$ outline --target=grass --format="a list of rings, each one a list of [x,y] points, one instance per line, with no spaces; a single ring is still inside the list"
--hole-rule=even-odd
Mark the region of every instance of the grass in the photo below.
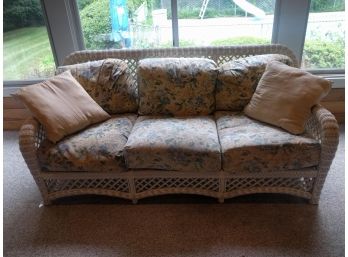
[[[3,70],[4,80],[23,80],[43,77],[47,77],[53,74],[55,67],[54,61],[48,37],[47,32],[45,27],[28,27],[10,31],[3,34]]]

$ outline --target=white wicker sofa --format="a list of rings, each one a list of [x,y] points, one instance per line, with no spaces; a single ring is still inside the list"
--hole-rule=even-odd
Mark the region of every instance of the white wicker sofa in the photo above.
[[[42,195],[44,204],[51,204],[53,200],[63,197],[88,194],[113,196],[129,199],[136,203],[138,199],[157,195],[182,193],[183,194],[198,194],[217,198],[221,203],[226,199],[241,195],[259,193],[278,193],[294,195],[308,199],[310,203],[317,204],[328,172],[338,144],[338,125],[333,115],[319,104],[312,109],[312,114],[306,125],[306,135],[316,142],[319,150],[317,163],[308,167],[290,168],[271,172],[262,170],[247,172],[238,167],[233,167],[233,172],[222,169],[209,171],[205,169],[201,171],[193,170],[127,169],[122,172],[115,172],[109,171],[100,166],[100,170],[89,170],[84,167],[80,170],[46,170],[39,158],[39,151],[45,141],[45,130],[36,119],[30,118],[22,126],[19,135],[19,143],[21,152]],[[203,57],[211,59],[219,66],[226,62],[240,58],[250,56],[268,54],[277,54],[284,55],[291,59],[294,66],[298,65],[294,55],[286,46],[276,45],[264,45],[262,46],[241,46],[186,48],[126,50],[86,51],[75,52],[66,58],[65,64],[70,65],[109,58],[116,58],[126,61],[131,72],[135,76],[139,60],[152,57]],[[216,122],[225,115],[221,113],[214,118]],[[301,152],[291,157],[301,155]]]

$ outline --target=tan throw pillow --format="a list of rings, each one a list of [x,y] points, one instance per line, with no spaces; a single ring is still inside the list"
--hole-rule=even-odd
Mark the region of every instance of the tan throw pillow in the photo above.
[[[267,65],[265,72],[261,78],[254,94],[249,104],[245,107],[244,111],[246,115],[257,120],[271,124],[282,128],[294,134],[300,134],[304,132],[305,128],[305,122],[309,117],[311,112],[311,108],[319,102],[331,90],[331,83],[325,79],[311,74],[303,70],[291,67],[277,61],[273,61]]]
[[[103,110],[88,94],[70,73],[70,70],[40,83],[25,87],[17,91],[14,96],[20,99],[45,128],[47,134],[47,138],[51,141],[55,143],[64,137],[80,130],[92,124],[100,122],[110,118],[110,115]]]

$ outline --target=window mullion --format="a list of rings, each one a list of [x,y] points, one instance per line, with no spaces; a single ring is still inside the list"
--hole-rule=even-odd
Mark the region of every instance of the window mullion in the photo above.
[[[291,1],[285,0],[277,0],[276,5],[274,19],[274,23],[272,39],[272,43],[276,43],[285,45],[292,49],[300,63],[301,61],[302,55],[305,38],[308,19],[310,3],[310,0],[295,0]]]
[[[53,39],[51,35],[52,35],[51,29],[49,25],[48,18],[46,10],[46,6],[45,5],[44,0],[40,0],[41,8],[43,13],[43,17],[45,24],[48,35],[49,40],[51,47],[52,53],[56,67],[58,64],[58,60],[57,53],[56,53]]]
[[[179,47],[179,39],[178,22],[178,11],[177,0],[171,0],[171,4],[172,20],[172,26],[173,42],[173,46],[175,47]]]
[[[79,24],[78,20],[76,2],[74,7],[74,1],[68,0],[59,1],[49,0],[42,0],[42,3],[46,18],[47,18],[47,26],[52,44],[53,51],[56,58],[57,65],[62,65],[66,56],[75,51],[83,49],[82,37],[78,35],[81,34],[81,27]]]
[[[75,37],[76,43],[78,47],[78,50],[84,50],[85,48],[83,37],[83,34],[81,25],[79,12],[76,0],[70,0],[72,1],[68,1],[68,3],[70,7],[70,12],[67,14],[70,16],[71,22],[70,24],[73,24],[73,26]]]

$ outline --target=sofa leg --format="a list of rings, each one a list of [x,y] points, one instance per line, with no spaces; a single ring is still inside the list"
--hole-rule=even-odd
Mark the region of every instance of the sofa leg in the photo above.
[[[133,204],[137,204],[138,203],[138,199],[133,199],[132,202]]]
[[[224,200],[226,199],[222,198],[218,198],[218,202],[220,203],[224,203]]]

